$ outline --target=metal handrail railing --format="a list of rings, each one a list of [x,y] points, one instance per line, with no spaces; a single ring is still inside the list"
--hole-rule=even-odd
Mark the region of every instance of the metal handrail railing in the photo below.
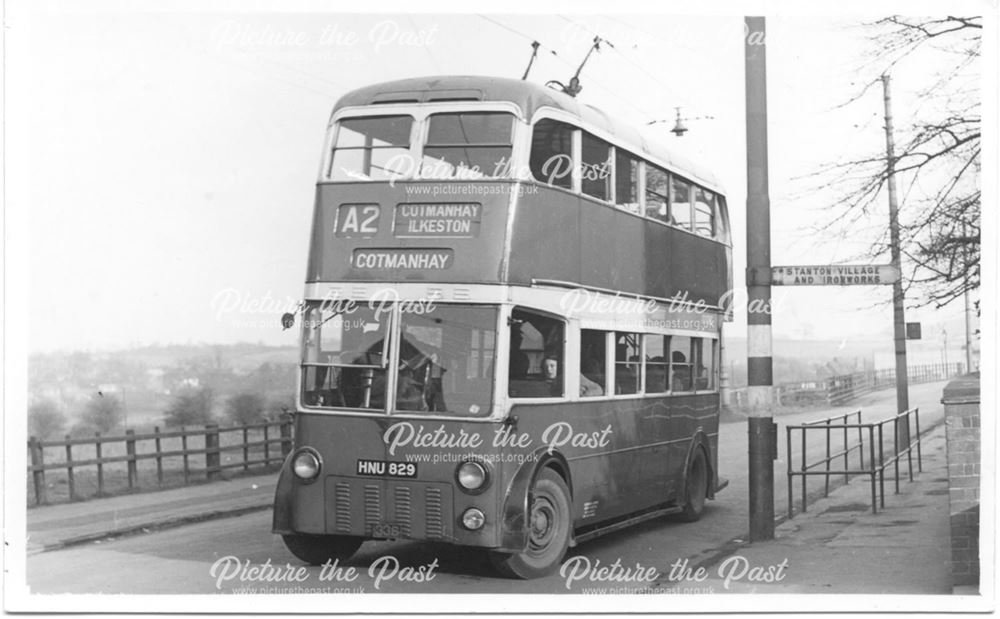
[[[914,480],[912,455],[915,447],[917,454],[918,472],[922,472],[922,459],[919,408],[913,408],[877,422],[863,423],[860,409],[847,414],[786,426],[788,517],[794,518],[794,478],[802,477],[802,489],[801,512],[807,512],[808,477],[818,475],[825,476],[824,497],[829,495],[831,476],[843,475],[846,484],[852,475],[866,475],[870,477],[872,512],[877,513],[879,506],[885,508],[885,469],[894,466],[895,494],[899,493],[899,467],[902,456],[906,455],[910,481]],[[809,462],[807,432],[816,430],[825,431],[825,457]],[[796,471],[792,450],[793,435],[796,431],[800,433],[801,443],[800,464]],[[893,423],[893,440],[891,457],[886,457],[884,427]],[[832,445],[832,435],[834,431],[843,431],[843,447],[834,453]],[[850,454],[856,450],[859,455],[859,467],[855,469],[850,468]],[[869,466],[864,466],[865,434],[868,435]],[[831,469],[831,463],[843,457],[843,468],[839,470]],[[851,444],[849,437],[852,429],[857,429],[857,443]],[[825,470],[812,470],[823,465]],[[879,454],[876,459],[876,446]]]

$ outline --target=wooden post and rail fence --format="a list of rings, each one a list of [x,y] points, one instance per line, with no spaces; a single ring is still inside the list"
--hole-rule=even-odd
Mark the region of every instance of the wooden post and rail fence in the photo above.
[[[135,491],[141,488],[186,485],[196,481],[218,479],[225,471],[238,469],[243,472],[280,466],[292,448],[293,416],[285,413],[279,420],[227,427],[214,424],[163,431],[157,426],[150,432],[138,434],[133,430],[126,430],[123,435],[110,436],[66,437],[61,440],[41,440],[32,436],[27,443],[30,459],[27,469],[35,505],[43,505],[60,499],[71,500]]]

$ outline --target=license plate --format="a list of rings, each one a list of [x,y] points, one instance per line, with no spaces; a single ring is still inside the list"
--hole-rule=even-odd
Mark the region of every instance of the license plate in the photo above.
[[[370,525],[368,535],[378,538],[398,538],[403,536],[402,528],[399,524],[383,523],[378,523]]]
[[[417,467],[416,463],[406,462],[396,462],[380,460],[375,460],[359,459],[357,462],[357,474],[363,476],[387,477],[400,478],[417,478]]]

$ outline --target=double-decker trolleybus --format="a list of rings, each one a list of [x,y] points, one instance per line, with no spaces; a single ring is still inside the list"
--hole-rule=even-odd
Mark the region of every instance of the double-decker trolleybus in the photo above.
[[[454,76],[398,80],[362,88],[343,96],[333,109],[318,182],[302,316],[302,345],[294,449],[281,468],[272,526],[295,556],[313,565],[351,556],[365,540],[423,540],[483,548],[505,575],[531,579],[557,569],[568,547],[630,524],[670,514],[685,521],[697,520],[718,488],[719,368],[726,293],[731,287],[731,246],[725,197],[714,179],[571,96],[521,80]]]

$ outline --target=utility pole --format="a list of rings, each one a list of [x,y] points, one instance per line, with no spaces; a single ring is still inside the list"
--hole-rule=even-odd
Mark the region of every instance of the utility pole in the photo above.
[[[774,538],[774,476],[773,461],[776,455],[776,430],[773,419],[773,381],[771,312],[770,206],[769,202],[766,91],[766,59],[765,18],[746,16],[744,29],[745,57],[746,133],[747,163],[747,204],[746,209],[748,317],[748,400],[750,411],[748,422],[749,490],[749,541],[770,540]]]
[[[966,359],[966,366],[965,373],[969,373],[973,372],[973,357],[971,331],[971,309],[968,289],[964,292],[965,300],[965,337]]]
[[[896,192],[894,143],[891,108],[890,77],[884,73],[881,77],[884,92],[886,149],[887,157],[887,180],[890,222],[891,262],[899,274],[899,278],[893,283],[893,312],[897,406],[897,412],[902,412],[909,409],[904,302],[900,250],[898,211]]]
[[[970,312],[971,308],[968,284],[968,254],[967,247],[963,245],[963,269],[966,274],[963,280],[965,285],[964,296],[965,339],[966,357],[966,366],[965,373],[971,373],[973,369],[972,341],[971,332],[972,328],[971,323],[971,316]],[[963,220],[962,229],[962,237],[967,239],[967,234],[965,222]]]
[[[942,332],[944,344],[943,349],[943,363],[945,370],[945,378],[948,378],[949,367],[948,360],[948,354],[947,349],[948,345],[947,338],[947,332],[946,328],[942,328]]]

